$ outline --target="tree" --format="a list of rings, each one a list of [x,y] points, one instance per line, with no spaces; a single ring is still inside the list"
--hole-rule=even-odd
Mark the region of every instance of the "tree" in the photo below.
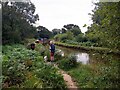
[[[71,31],[73,34],[75,36],[81,33],[82,33],[81,30],[78,25],[71,24],[68,24],[63,26],[64,28],[64,30],[69,31]]]
[[[18,12],[22,14],[24,19],[28,22],[31,23],[35,23],[35,21],[39,20],[39,18],[38,14],[34,14],[35,12],[35,8],[34,4],[31,3],[33,2],[28,1],[30,2],[23,2],[25,3],[21,2],[17,2],[13,3],[12,1],[13,8],[14,6]]]
[[[2,2],[2,40],[3,44],[18,43],[19,43],[26,38],[33,38],[35,33],[36,33],[36,29],[37,28],[33,27],[32,23],[35,23],[36,20],[38,20],[38,15],[34,15],[35,8],[33,4],[30,2],[25,2],[27,3],[23,2],[13,2],[10,4],[9,4],[10,2]]]
[[[89,29],[87,33],[88,34],[90,35],[90,33],[95,33],[96,37],[99,37],[100,40],[99,43],[100,44],[103,46],[105,46],[111,48],[119,49],[120,51],[120,39],[119,41],[120,37],[120,2],[113,2],[115,3],[110,2],[102,3],[100,2],[95,4],[96,6],[94,10],[93,11],[92,17],[93,23]]]
[[[38,26],[37,28],[38,32],[40,38],[48,38],[52,37],[52,32],[49,31],[46,27],[42,26]]]
[[[87,37],[83,35],[85,34],[80,34],[74,38],[77,40],[75,41],[80,42],[87,42]]]
[[[66,32],[68,33],[60,34],[55,35],[54,39],[57,41],[65,42],[67,40],[73,40],[73,33],[71,32]]]
[[[61,30],[62,34],[67,32],[67,29],[66,31],[63,27]]]
[[[56,29],[56,28],[52,30],[53,35],[60,34],[61,32],[61,30],[60,29]]]

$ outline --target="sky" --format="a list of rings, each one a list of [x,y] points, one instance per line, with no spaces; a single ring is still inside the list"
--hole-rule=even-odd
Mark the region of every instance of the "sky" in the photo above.
[[[91,13],[94,8],[94,6],[92,2],[94,2],[94,0],[32,0],[30,1],[34,4],[36,8],[36,12],[39,16],[39,18],[40,20],[36,22],[37,27],[39,25],[46,27],[48,30],[52,31],[51,30],[55,28],[60,29],[65,25],[70,24],[75,24],[79,26],[82,32],[88,31],[86,30],[88,29],[82,26],[85,24],[89,25],[88,26],[92,23],[91,16],[87,14],[90,13]]]

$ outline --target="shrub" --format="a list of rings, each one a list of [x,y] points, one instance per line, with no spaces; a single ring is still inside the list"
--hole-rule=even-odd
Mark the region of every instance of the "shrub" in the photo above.
[[[72,55],[68,56],[68,58],[64,59],[63,59],[57,62],[58,63],[58,67],[62,69],[67,70],[71,69],[75,67],[77,67],[78,64],[76,60],[76,57]]]
[[[36,69],[34,72],[37,76],[38,78],[42,80],[43,84],[43,88],[54,88],[65,89],[66,85],[65,84],[62,76],[58,73],[56,68],[55,68],[51,65],[43,64],[45,65],[41,68]]]
[[[55,56],[55,61],[61,60],[62,58],[62,51],[58,50],[55,51],[55,55],[54,58]]]
[[[23,82],[21,87],[24,88],[42,88],[43,84],[43,82],[37,77],[35,77],[37,76],[30,73],[26,74],[29,76],[25,79],[27,80]]]
[[[8,45],[4,46],[3,47],[3,57],[2,68],[3,68],[2,72],[4,77],[8,77],[5,79],[4,79],[3,83],[4,83],[8,82],[9,86],[16,85],[21,83],[24,82],[26,75],[25,76],[26,71],[30,68],[28,67],[33,67],[31,66],[35,64],[32,64],[39,59],[39,61],[42,59],[36,51],[28,50],[24,47],[21,45],[6,46]]]
[[[45,88],[47,87],[58,88],[62,89],[65,88],[65,84],[62,76],[58,73],[57,69],[52,66],[53,65],[48,65],[44,63],[43,58],[38,52],[33,50],[29,50],[24,47],[21,45],[14,45],[12,46],[3,46],[3,60],[2,65],[3,71],[2,69],[3,79],[3,85],[4,87],[7,82],[8,86],[9,87],[13,87],[17,88],[21,87],[30,88]],[[31,74],[28,74],[29,73]]]
[[[50,52],[47,48],[44,54],[45,57],[46,55],[49,62],[50,60]]]
[[[76,56],[75,55],[72,55],[68,56],[69,63],[71,67],[75,67],[77,64]]]
[[[6,80],[5,78],[3,82],[6,83],[7,81],[10,86],[12,85],[16,85],[22,83],[25,79],[25,65],[22,63],[17,62],[13,60],[4,61],[3,59],[2,68],[3,68],[2,73],[4,76],[7,76]]]

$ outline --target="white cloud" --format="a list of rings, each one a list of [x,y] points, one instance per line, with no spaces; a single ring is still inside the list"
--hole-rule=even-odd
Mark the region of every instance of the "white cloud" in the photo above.
[[[40,14],[39,15],[40,20],[37,23],[40,25],[44,26],[50,30],[54,29],[55,28],[61,28],[64,26],[62,25],[70,24],[74,24],[79,25],[83,33],[84,32],[86,31],[86,28],[81,27],[85,24],[91,24],[92,22],[90,20],[90,16],[88,15],[94,7],[92,5],[92,0],[30,0],[35,4],[36,8],[36,13]]]

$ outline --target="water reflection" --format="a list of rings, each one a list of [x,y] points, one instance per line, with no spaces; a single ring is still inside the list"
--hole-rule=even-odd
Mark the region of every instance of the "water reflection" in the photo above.
[[[83,64],[88,64],[89,62],[89,54],[81,52],[77,52],[73,51],[75,52],[71,51],[66,50],[68,51],[64,50],[61,50],[60,47],[57,51],[57,53],[58,53],[62,56],[64,57],[66,55],[71,55],[71,54],[76,56],[76,58],[77,62],[81,62]]]
[[[88,64],[89,62],[89,54],[85,53],[78,53],[75,55],[76,57],[77,62],[82,62],[82,64]]]
[[[108,55],[104,54],[90,52],[86,53],[87,52],[83,50],[71,49],[73,48],[68,48],[57,46],[56,47],[58,50],[59,51],[61,52],[61,56],[64,56],[75,55],[76,57],[77,62],[81,62],[83,64],[89,64],[93,66],[91,67],[95,67],[97,65],[108,65],[109,63],[109,61],[111,61],[113,57],[113,60],[119,60],[120,57],[118,56],[112,55],[112,58],[109,58]]]

